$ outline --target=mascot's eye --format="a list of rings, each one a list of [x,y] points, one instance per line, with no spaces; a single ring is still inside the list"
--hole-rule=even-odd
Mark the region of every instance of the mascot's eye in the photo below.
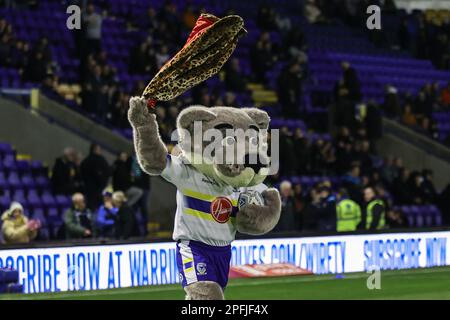
[[[225,137],[222,141],[222,145],[225,146],[230,146],[234,145],[236,141],[234,137],[230,136]]]

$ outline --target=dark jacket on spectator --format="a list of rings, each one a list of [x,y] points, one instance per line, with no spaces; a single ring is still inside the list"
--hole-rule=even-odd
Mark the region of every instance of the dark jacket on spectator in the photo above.
[[[59,194],[64,194],[69,195],[74,193],[80,189],[81,185],[81,179],[79,171],[77,167],[73,162],[66,160],[62,157],[57,158],[53,167],[51,180],[54,193]]]
[[[130,158],[126,161],[116,160],[113,165],[113,189],[116,191],[120,191],[118,190],[125,192],[130,188],[132,184],[131,169],[131,158]]]
[[[87,229],[92,231],[92,215],[90,209],[85,209],[84,211],[80,211],[73,208],[69,208],[64,214],[64,223],[66,238],[69,239],[85,238],[85,230]]]
[[[119,239],[127,239],[133,236],[137,236],[136,227],[135,214],[129,205],[123,204],[117,213],[116,228],[116,237]]]
[[[86,158],[85,158],[81,164],[81,172],[83,180],[85,184],[85,188],[88,201],[89,208],[97,208],[101,202],[101,194],[103,190],[106,186],[110,173],[110,169],[108,164],[106,160],[103,156],[92,153]]]

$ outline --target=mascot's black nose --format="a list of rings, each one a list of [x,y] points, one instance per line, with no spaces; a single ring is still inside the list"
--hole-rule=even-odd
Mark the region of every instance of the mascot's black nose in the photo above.
[[[255,174],[258,173],[261,168],[266,167],[267,167],[267,164],[264,164],[261,160],[261,156],[258,154],[249,154],[245,155],[244,163],[246,168],[251,168],[254,170]]]

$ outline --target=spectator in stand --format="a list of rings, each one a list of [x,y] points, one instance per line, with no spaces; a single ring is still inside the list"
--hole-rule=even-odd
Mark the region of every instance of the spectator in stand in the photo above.
[[[445,110],[449,110],[447,109],[450,108],[450,82],[448,82],[447,86],[441,91],[440,100],[442,105]]]
[[[131,159],[126,152],[121,152],[118,157],[114,162],[112,168],[112,180],[113,190],[118,191],[122,191],[126,192],[131,186]]]
[[[247,81],[245,77],[241,72],[239,63],[239,59],[233,57],[226,66],[225,71],[225,85],[227,90],[230,91],[239,92],[237,93],[244,92],[246,89]]]
[[[355,103],[361,100],[361,91],[360,87],[361,87],[359,79],[356,70],[352,67],[351,66],[349,62],[345,61],[341,62],[341,67],[343,71],[343,78],[344,86],[347,90],[348,92],[348,96],[351,101]]]
[[[258,27],[266,31],[270,31],[275,29],[277,25],[276,24],[276,14],[274,10],[270,7],[267,5],[263,5],[259,8],[256,20]]]
[[[309,23],[313,24],[318,23],[325,22],[326,18],[323,14],[317,3],[320,1],[314,0],[307,0],[305,4],[304,5],[304,12],[305,16]]]
[[[394,86],[388,85],[387,84],[385,91],[385,96],[383,106],[383,110],[387,116],[394,118],[400,118],[401,116],[401,110],[400,103],[398,95],[398,90]]]
[[[88,238],[93,236],[92,230],[92,216],[91,211],[87,208],[83,194],[79,193],[75,193],[72,197],[72,207],[65,212],[63,216],[66,239],[75,239]]]
[[[25,81],[34,82],[38,83],[42,82],[47,74],[48,71],[49,73],[48,65],[45,61],[42,52],[38,51],[33,54],[31,59],[29,61],[24,71],[24,77]]]
[[[306,174],[310,169],[309,162],[310,154],[309,143],[305,136],[303,131],[301,128],[297,128],[294,133],[293,140],[293,148],[295,153],[296,163],[296,170],[297,174]]]
[[[142,219],[142,223],[147,226],[149,215],[148,209],[149,205],[148,201],[150,193],[151,185],[151,181],[149,175],[142,170],[137,160],[136,156],[132,156],[132,172],[133,186],[137,188],[142,191],[142,194],[135,206],[135,208],[140,210],[140,212]]]
[[[408,26],[408,21],[407,17],[402,17],[400,25],[398,31],[398,36],[400,47],[401,49],[405,50],[409,50],[410,48],[410,36]]]
[[[397,171],[395,167],[394,166],[394,161],[393,156],[389,155],[384,160],[383,167],[382,165],[381,172],[381,177],[384,182],[388,185],[390,186],[393,184],[394,180],[397,176]]]
[[[373,230],[382,229],[385,227],[385,217],[386,207],[385,203],[381,200],[373,187],[369,186],[364,189],[364,217],[363,221],[365,229],[373,231]]]
[[[296,61],[286,66],[280,74],[277,80],[278,92],[278,98],[283,109],[283,115],[289,118],[298,118],[300,114],[299,108],[300,109],[302,89],[303,76],[300,64]]]
[[[146,13],[146,17],[140,21],[136,21],[141,24],[142,29],[148,30],[150,34],[154,34],[158,28],[158,22],[156,10],[152,7],[149,7]]]
[[[115,223],[117,219],[118,208],[114,208],[112,200],[112,193],[107,191],[103,192],[103,205],[98,209],[97,214],[96,224],[98,229],[99,236],[104,237],[109,237],[107,238],[115,237],[116,233],[115,227]]]
[[[130,68],[130,72],[134,74],[151,74],[156,73],[157,69],[156,54],[155,50],[153,48],[153,39],[150,35],[145,41],[141,43],[136,47],[134,49],[131,56],[129,64]]]
[[[42,54],[43,60],[45,64],[50,64],[53,62],[52,57],[52,52],[50,47],[49,44],[48,38],[44,37],[41,37],[35,46],[33,51],[35,52],[39,52]]]
[[[298,227],[299,225],[299,230],[303,230],[304,220],[304,216],[303,218],[304,211],[307,205],[307,200],[304,194],[302,185],[299,183],[294,185],[294,191],[294,196],[293,194],[294,199],[295,215],[297,218],[299,222]]]
[[[397,210],[388,210],[386,217],[386,222],[387,226],[391,229],[399,229],[408,227],[408,222],[404,215],[401,211]]]
[[[107,106],[105,100],[106,90],[106,83],[103,77],[102,73],[103,71],[101,66],[97,64],[94,68],[93,73],[91,73],[87,81],[87,84],[91,90],[92,98],[92,104],[88,106],[90,112],[96,113],[98,115],[106,115]]]
[[[377,151],[375,149],[376,141],[381,138],[382,134],[382,117],[380,109],[376,103],[370,100],[367,106],[367,114],[365,118],[365,125],[367,129],[367,138],[369,139],[372,152],[375,153]]]
[[[85,35],[87,43],[88,54],[100,52],[101,48],[101,43],[102,23],[103,19],[101,15],[95,12],[95,8],[92,3],[87,5],[86,11],[83,16],[83,27],[85,30]]]
[[[408,126],[415,126],[417,123],[416,118],[417,117],[413,114],[411,105],[408,103],[406,104],[405,104],[403,113],[402,118],[402,123],[403,123]]]
[[[133,236],[137,236],[135,217],[134,213],[131,208],[127,203],[127,199],[122,191],[115,191],[112,196],[113,206],[119,211],[117,211],[115,227],[116,229],[116,238],[125,240]]]
[[[91,145],[89,155],[81,162],[81,175],[83,179],[87,198],[88,207],[94,209],[98,208],[102,200],[101,198],[102,192],[105,188],[110,174],[110,169],[108,163],[102,154],[102,150],[100,146],[95,143]]]
[[[158,70],[170,59],[170,57],[167,45],[161,45],[158,51],[155,55],[156,66]]]
[[[351,67],[349,62],[343,61],[341,65],[343,72],[343,77],[336,82],[334,89],[334,97],[336,106],[335,115],[335,123],[339,126],[346,126],[352,130],[355,128],[355,104],[361,99],[360,84],[356,71]]]
[[[447,200],[450,199],[450,183],[449,183],[440,194],[437,199],[437,205],[442,213],[443,225],[450,225],[450,201]]]
[[[292,184],[286,180],[280,183],[280,190],[281,202],[282,206],[280,219],[277,225],[274,230],[283,232],[284,231],[294,231],[299,230],[299,217],[296,213],[295,208],[295,201],[293,195]]]
[[[42,226],[39,220],[30,220],[24,215],[24,211],[23,207],[20,203],[16,202],[12,202],[9,209],[2,214],[1,218],[2,226],[2,230],[1,228],[3,238],[6,244],[10,244],[29,243],[37,236],[39,228]]]
[[[132,184],[132,159],[126,152],[122,152],[119,156],[115,161],[113,165],[113,187],[115,191],[122,191],[126,194],[128,201],[128,206],[132,207],[140,200],[143,195],[143,190],[133,185]]]
[[[23,75],[23,73],[25,69],[28,64],[29,56],[31,56],[31,54],[29,50],[29,45],[26,43],[22,41],[17,41],[15,45],[12,49],[11,58],[11,66],[19,69],[19,74]]]
[[[423,178],[419,171],[413,171],[410,176],[409,179],[408,184],[410,185],[411,195],[411,199],[412,203],[419,205],[423,204],[424,202],[424,193],[422,188],[421,187],[423,180]]]
[[[310,200],[305,209],[303,215],[303,226],[302,230],[308,232],[313,231],[317,231],[318,227],[318,223],[320,215],[320,203],[321,199],[319,191],[317,185],[312,188],[311,189],[309,194]]]
[[[57,194],[62,194],[69,195],[81,191],[82,185],[82,181],[79,168],[75,163],[76,155],[76,151],[72,148],[69,147],[64,149],[62,156],[56,159],[53,167],[51,180],[52,184],[53,192]]]
[[[270,70],[273,66],[276,61],[277,61],[277,57],[274,51],[273,45],[270,39],[270,34],[267,32],[263,32],[257,41],[251,49],[251,62],[252,70],[255,76],[255,80],[259,82],[265,83],[266,79],[266,71]]]
[[[435,203],[437,200],[438,193],[437,193],[433,183],[433,174],[432,170],[427,169],[423,169],[422,174],[423,180],[420,187],[421,187],[425,202],[428,203]]]
[[[357,163],[353,163],[349,171],[343,178],[343,185],[347,190],[350,197],[352,199],[355,201],[360,204],[362,203],[361,192],[361,188],[363,184],[363,182],[360,175],[361,175],[361,169],[359,164]]]
[[[12,58],[11,53],[12,49],[11,38],[10,34],[6,33],[5,33],[1,36],[0,43],[0,65],[6,67],[10,66],[12,62]]]
[[[198,14],[194,12],[193,6],[191,5],[187,5],[184,10],[182,16],[183,23],[185,28],[188,30],[189,30],[193,29],[197,20]]]
[[[181,20],[178,15],[177,8],[176,4],[169,0],[164,2],[164,4],[158,14],[158,21],[159,21],[157,34],[161,36],[162,40],[168,40],[167,43],[172,42],[170,43],[178,44],[180,41],[181,25]]]
[[[336,198],[331,192],[331,188],[325,184],[320,186],[318,190],[319,195],[320,199],[319,201],[318,222],[318,229],[321,231],[336,231]]]
[[[279,147],[280,175],[290,176],[295,175],[296,165],[296,159],[295,152],[292,139],[292,134],[287,127],[283,126],[280,131],[279,143]]]
[[[288,33],[292,30],[292,24],[290,19],[289,18],[289,17],[278,14],[280,13],[275,13],[275,19],[274,17],[276,27],[280,32],[283,36],[284,35]]]
[[[394,181],[392,187],[392,191],[397,203],[400,204],[412,204],[412,194],[410,185],[408,181],[410,180],[410,171],[406,168],[401,168],[396,179]]]

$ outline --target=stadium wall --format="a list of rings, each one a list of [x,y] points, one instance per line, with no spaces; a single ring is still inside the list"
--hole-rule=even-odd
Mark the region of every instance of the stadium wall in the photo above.
[[[56,158],[62,155],[63,148],[70,146],[86,155],[88,154],[91,141],[83,138],[69,130],[49,121],[38,114],[29,111],[19,104],[11,100],[0,97],[0,141],[4,141],[13,144],[19,153],[23,153],[30,154],[35,160],[39,160],[45,162],[51,166]],[[114,156],[109,152],[105,152],[106,158],[111,161]]]
[[[387,156],[402,157],[405,166],[414,170],[433,169],[433,182],[438,190],[444,189],[448,183],[448,174],[450,171],[450,149],[425,136],[410,129],[391,120],[383,119],[383,129],[384,133],[382,138],[377,142],[377,148],[381,156]]]
[[[131,244],[64,246],[47,248],[11,249],[0,250],[0,267],[8,266],[18,269],[20,281],[23,285],[26,293],[108,289],[134,286],[167,284],[179,282],[174,241],[161,243],[143,243]],[[319,274],[338,274],[354,272],[360,272],[377,269],[383,270],[421,268],[450,265],[450,231],[436,231],[434,232],[419,232],[372,234],[346,235],[294,238],[235,240],[232,245],[232,265],[279,263],[291,263]]]
[[[111,153],[116,155],[124,151],[131,154],[134,150],[133,142],[117,134],[111,130],[99,124],[85,116],[55,101],[48,98],[44,94],[39,94],[38,103],[32,105],[34,110],[56,122],[62,126],[91,141],[100,144],[103,148]]]

